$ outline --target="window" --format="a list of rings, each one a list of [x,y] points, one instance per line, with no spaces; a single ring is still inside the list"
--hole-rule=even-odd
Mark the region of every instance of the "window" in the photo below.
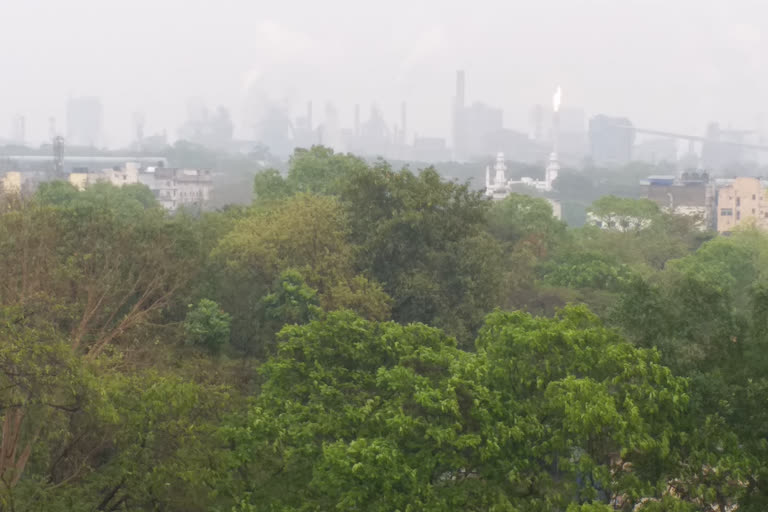
[[[721,216],[733,216],[733,210],[730,208],[725,208],[721,209]]]
[[[752,196],[752,200],[755,200],[756,199],[756,195],[754,193]]]
[[[755,210],[756,212],[755,208],[752,208],[752,214],[755,214]]]
[[[736,215],[736,219],[737,221],[740,220],[740,211],[737,210]]]
[[[740,205],[740,199],[738,196],[736,199],[736,206],[739,207]]]

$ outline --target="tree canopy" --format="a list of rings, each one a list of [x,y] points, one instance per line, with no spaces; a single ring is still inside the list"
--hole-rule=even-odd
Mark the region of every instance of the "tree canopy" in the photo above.
[[[580,205],[608,223],[572,228],[554,218],[548,200],[516,194],[493,202],[464,183],[444,180],[434,168],[396,168],[382,160],[371,162],[318,146],[295,152],[286,169],[264,169],[269,163],[240,160],[253,184],[253,204],[193,213],[164,211],[146,187],[97,184],[81,190],[60,181],[41,185],[33,195],[4,195],[0,217],[0,512],[31,510],[90,512],[314,511],[759,512],[768,507],[768,283],[766,277],[768,235],[749,225],[724,238],[700,229],[694,219],[673,215],[646,201],[619,198],[645,168],[628,167],[621,183],[601,186],[609,170],[564,171],[556,186],[580,186]],[[179,159],[220,158],[196,145],[182,142],[172,149]]]

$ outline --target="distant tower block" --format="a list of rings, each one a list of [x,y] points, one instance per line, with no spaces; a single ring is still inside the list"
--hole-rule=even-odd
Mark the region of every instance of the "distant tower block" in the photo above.
[[[141,152],[144,139],[144,133],[145,117],[142,112],[136,112],[133,117],[134,125],[134,132],[136,149]]]
[[[54,174],[56,178],[60,178],[64,176],[64,138],[60,136],[55,136],[53,139],[53,154]]]
[[[356,103],[354,110],[354,132],[356,136],[360,136],[360,105]]]
[[[458,70],[456,76],[456,87],[453,110],[453,143],[454,155],[457,159],[461,159],[464,155],[465,149],[465,129],[464,124],[465,114],[465,74],[463,70]]]
[[[406,102],[402,102],[401,107],[401,144],[407,144],[407,106]]]
[[[456,97],[455,99],[457,107],[465,107],[465,72],[462,70],[458,70],[456,78]]]
[[[26,140],[26,120],[24,116],[20,115],[14,117],[11,124],[11,128],[10,137],[13,143],[24,145]]]

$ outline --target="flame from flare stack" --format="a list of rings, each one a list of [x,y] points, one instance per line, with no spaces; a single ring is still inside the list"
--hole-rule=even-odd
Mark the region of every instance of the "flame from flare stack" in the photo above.
[[[561,89],[558,85],[558,87],[553,97],[553,111],[555,112],[559,112],[560,106],[561,105],[562,93]]]

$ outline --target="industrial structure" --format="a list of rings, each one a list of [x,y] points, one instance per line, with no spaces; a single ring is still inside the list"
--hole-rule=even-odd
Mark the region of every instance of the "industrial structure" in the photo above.
[[[33,155],[12,155],[0,157],[0,192],[7,194],[25,194],[33,192],[39,183],[52,180],[66,180],[80,190],[97,183],[110,183],[116,186],[135,184],[146,185],[165,209],[175,211],[181,208],[202,209],[208,201],[212,187],[212,176],[209,170],[169,168],[166,158],[157,156],[82,156],[65,154],[64,139],[57,135],[52,142],[52,152],[51,156]]]

